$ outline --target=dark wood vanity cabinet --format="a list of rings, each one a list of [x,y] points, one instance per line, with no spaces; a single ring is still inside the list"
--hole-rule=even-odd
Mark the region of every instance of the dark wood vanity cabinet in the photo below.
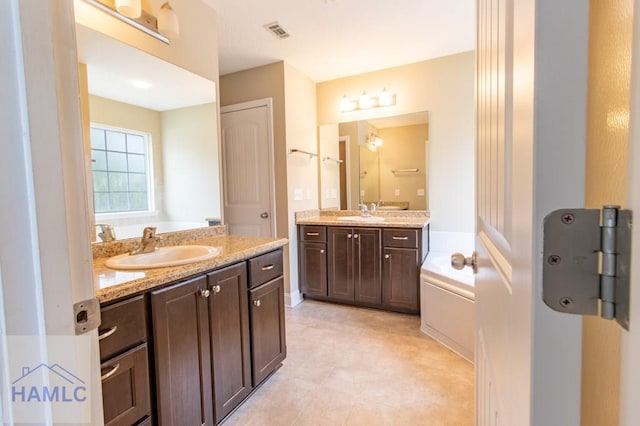
[[[328,297],[334,299],[359,302],[371,304],[380,304],[382,300],[381,275],[381,229],[369,228],[327,227],[328,241]]]
[[[254,388],[280,366],[286,355],[286,345],[284,323],[284,295],[282,250],[280,249],[150,292],[154,349],[157,419],[159,425],[189,426],[194,425],[211,425],[219,423],[250,395]]]
[[[214,424],[213,410],[210,336],[207,293],[208,288],[206,275],[202,275],[195,278],[151,292],[152,323],[154,344],[157,412],[158,425],[166,426],[197,426]]]
[[[299,252],[300,284],[301,290],[303,294],[319,296],[327,296],[327,258],[326,227],[322,226],[299,226]]]
[[[302,293],[306,297],[367,306],[408,313],[419,313],[419,283],[420,267],[428,252],[428,225],[424,228],[388,228],[308,225],[299,225],[299,280]]]
[[[151,414],[147,338],[147,328],[145,302],[144,296],[140,295],[126,300],[101,307],[101,316],[102,320],[99,330],[99,343],[101,366],[104,425],[125,425],[142,424],[146,421],[151,422]]]
[[[249,314],[247,283],[247,270],[245,262],[206,274],[210,293],[208,298],[209,326],[211,337],[211,348],[214,391],[213,389],[215,422],[218,423],[249,395],[253,387],[251,372]]]
[[[428,251],[428,239],[422,240],[423,233],[415,229],[383,229],[383,254],[384,260],[383,271],[383,305],[389,309],[411,313],[419,313],[420,306],[419,285],[419,278],[421,265]]]
[[[257,386],[279,367],[286,356],[286,343],[284,309],[284,280],[282,274],[282,255],[279,251],[266,254],[250,260],[249,300],[251,329],[251,352],[253,375],[253,385]]]

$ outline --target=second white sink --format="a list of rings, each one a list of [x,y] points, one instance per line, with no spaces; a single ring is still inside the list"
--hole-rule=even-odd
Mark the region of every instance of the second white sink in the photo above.
[[[127,253],[109,258],[105,264],[108,268],[123,270],[138,270],[181,265],[206,260],[218,256],[222,250],[218,247],[198,245],[183,245],[179,246],[160,247],[154,252],[131,255]]]
[[[384,221],[384,217],[376,216],[338,216],[337,219],[338,220],[344,221],[363,222],[371,223],[382,222]]]

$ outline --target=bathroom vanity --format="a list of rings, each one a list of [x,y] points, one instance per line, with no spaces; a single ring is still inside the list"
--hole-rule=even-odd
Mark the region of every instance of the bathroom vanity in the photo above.
[[[299,249],[299,283],[304,297],[383,309],[393,311],[416,314],[420,312],[419,284],[420,268],[429,250],[429,218],[427,212],[409,212],[401,213],[381,212],[369,218],[350,211],[320,211],[317,215],[309,214],[297,218]]]
[[[220,422],[237,407],[280,366],[286,355],[282,248],[287,239],[278,240],[220,235],[198,240],[198,244],[220,247],[220,255],[212,259],[185,265],[136,271],[117,271],[104,267],[105,258],[94,259],[95,278],[100,286],[98,297],[101,303],[102,323],[99,330],[105,424],[213,425]]]

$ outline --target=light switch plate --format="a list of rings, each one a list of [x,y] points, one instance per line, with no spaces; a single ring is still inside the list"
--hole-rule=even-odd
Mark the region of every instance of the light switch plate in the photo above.
[[[417,195],[420,196],[424,196],[425,194],[425,190],[422,188],[418,189],[417,190]]]
[[[394,195],[396,196],[400,196],[400,189],[395,189],[394,191]]]

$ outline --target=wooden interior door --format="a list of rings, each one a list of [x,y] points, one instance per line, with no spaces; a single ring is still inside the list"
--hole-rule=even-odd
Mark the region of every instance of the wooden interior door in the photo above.
[[[271,143],[271,119],[269,102],[256,101],[222,108],[221,116],[224,217],[224,221],[229,227],[229,233],[234,235],[275,237],[275,225],[273,157]]]

